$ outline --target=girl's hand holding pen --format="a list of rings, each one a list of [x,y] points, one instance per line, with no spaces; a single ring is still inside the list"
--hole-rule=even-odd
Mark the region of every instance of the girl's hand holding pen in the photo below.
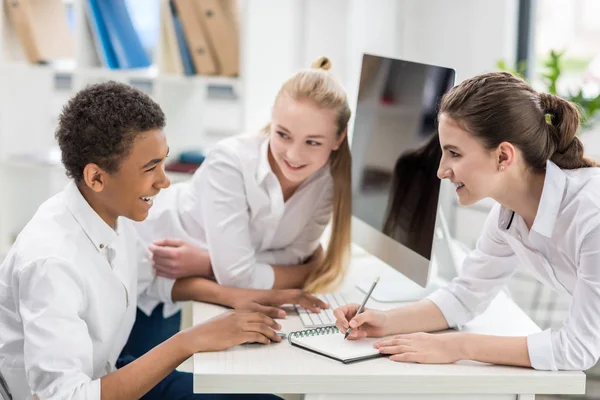
[[[362,313],[356,315],[360,307],[360,304],[349,304],[340,307],[334,310],[334,315],[336,319],[336,326],[343,335],[350,326],[352,329],[347,338],[354,340],[369,337],[382,337],[387,335],[386,330],[388,319],[387,314],[382,311],[365,308]]]

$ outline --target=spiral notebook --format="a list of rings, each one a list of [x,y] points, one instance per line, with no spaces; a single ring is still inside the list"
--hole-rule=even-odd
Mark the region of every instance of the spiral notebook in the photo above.
[[[343,363],[350,363],[384,356],[377,351],[372,345],[381,339],[369,338],[358,340],[344,340],[344,335],[334,326],[323,327],[293,332],[288,335],[288,340],[290,344],[321,355],[334,359]]]

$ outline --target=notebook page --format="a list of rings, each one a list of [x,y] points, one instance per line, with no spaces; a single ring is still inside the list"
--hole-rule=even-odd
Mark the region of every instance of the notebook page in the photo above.
[[[359,340],[344,340],[344,336],[339,333],[329,333],[331,334],[309,336],[305,337],[294,337],[290,340],[294,343],[315,351],[344,361],[379,354],[378,350],[372,346],[380,339],[374,338],[367,338]]]

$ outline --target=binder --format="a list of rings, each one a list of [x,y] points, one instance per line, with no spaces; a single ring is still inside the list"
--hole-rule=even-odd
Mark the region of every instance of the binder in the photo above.
[[[85,11],[95,46],[97,55],[103,66],[110,69],[119,69],[119,63],[113,48],[105,25],[99,10],[98,2],[103,0],[85,0]]]
[[[61,0],[5,0],[7,15],[23,49],[24,55],[30,63],[47,63],[59,59],[74,58],[74,40],[68,26],[66,7]]]
[[[103,21],[120,68],[140,68],[149,67],[151,63],[149,58],[145,51],[138,34],[135,29],[124,0],[99,0],[97,4]]]
[[[341,362],[346,364],[386,356],[373,347],[373,344],[382,339],[373,338],[369,338],[358,340],[345,340],[343,335],[335,325],[310,329],[293,332],[288,335],[288,341],[292,345],[303,349]]]
[[[218,69],[207,41],[206,31],[198,17],[192,0],[173,0],[177,13],[181,21],[187,42],[192,61],[194,65],[196,72],[201,75],[213,75],[219,73]]]
[[[161,0],[160,17],[160,24],[161,28],[160,35],[160,56],[158,62],[160,71],[169,74],[183,75],[184,69],[176,33],[173,16],[169,0]]]
[[[179,50],[180,58],[182,62],[184,73],[187,76],[195,75],[196,71],[190,55],[189,48],[185,35],[181,21],[174,4],[172,0],[170,0],[169,3],[171,13],[173,20],[173,24],[175,31],[177,41]]]
[[[206,29],[208,38],[207,42],[215,58],[220,75],[229,76],[237,76],[239,72],[239,42],[238,33],[234,22],[229,14],[230,10],[226,10],[223,2],[219,0],[194,0],[196,8],[196,12],[202,24]]]

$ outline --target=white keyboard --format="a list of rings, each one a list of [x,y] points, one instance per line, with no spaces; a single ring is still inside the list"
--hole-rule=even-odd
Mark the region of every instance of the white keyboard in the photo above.
[[[329,304],[330,308],[321,311],[320,313],[313,313],[298,305],[295,306],[296,309],[305,328],[314,328],[335,325],[335,318],[332,312],[337,308],[348,303],[340,293],[334,293],[332,294],[319,294],[315,296]]]

